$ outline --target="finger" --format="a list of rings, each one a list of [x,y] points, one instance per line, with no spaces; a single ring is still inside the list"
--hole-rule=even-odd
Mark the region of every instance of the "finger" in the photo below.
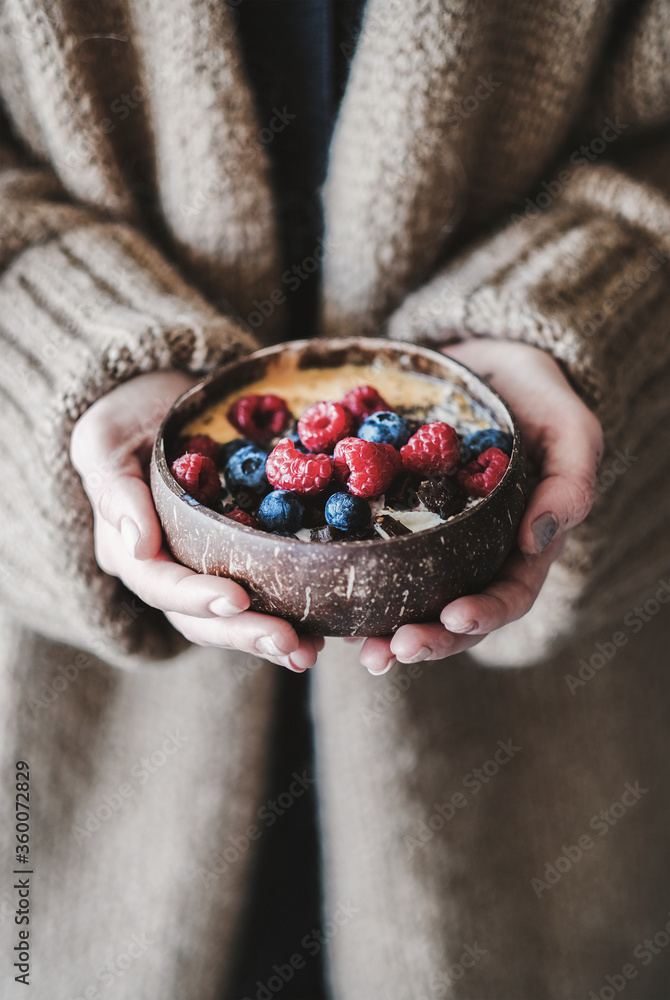
[[[360,658],[362,664],[374,675],[386,674],[397,662],[406,663],[443,659],[461,652],[473,646],[482,640],[483,635],[473,636],[453,635],[437,622],[424,625],[409,625],[401,627],[392,637],[367,639],[361,651]]]
[[[90,476],[82,481],[95,513],[118,531],[128,554],[138,560],[151,559],[157,556],[162,544],[162,530],[156,513],[151,494],[138,459],[133,454],[125,457],[115,470],[100,481],[92,481]]]
[[[360,652],[360,662],[371,674],[380,675],[386,673],[394,666],[397,661],[395,656],[391,653],[390,642],[390,637],[375,637],[373,638],[366,638]]]
[[[249,608],[250,599],[243,587],[228,578],[196,573],[184,566],[175,562],[166,548],[162,548],[155,558],[144,560],[133,559],[119,544],[118,533],[106,522],[96,523],[96,556],[103,569],[119,577],[128,588],[147,604],[163,611],[172,611],[186,615],[205,618],[234,616]]]
[[[557,539],[539,556],[527,557],[517,550],[508,558],[499,576],[479,594],[460,598],[445,607],[440,616],[441,622],[448,631],[463,635],[483,636],[525,615],[531,608],[547,575],[550,566],[562,546],[562,540]]]
[[[303,672],[317,661],[319,638],[298,635],[288,623],[282,620],[254,612],[246,612],[233,619],[199,619],[175,613],[167,613],[168,620],[190,641],[202,645],[236,649],[255,654],[297,672]]]
[[[593,504],[596,474],[603,448],[602,432],[598,420],[580,403],[579,410],[574,416],[564,420],[558,433],[545,429],[541,443],[541,466],[540,481],[531,495],[519,530],[518,545],[528,555],[541,553],[556,535],[563,534],[587,516]]]
[[[459,635],[453,634],[437,622],[423,625],[404,625],[394,634],[390,645],[391,651],[401,663],[408,663],[442,659],[464,651],[482,640],[483,636]]]

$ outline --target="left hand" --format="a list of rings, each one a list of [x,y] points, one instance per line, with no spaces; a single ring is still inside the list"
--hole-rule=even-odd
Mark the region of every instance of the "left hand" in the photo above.
[[[505,398],[515,414],[525,441],[528,458],[537,471],[538,481],[530,497],[519,530],[517,544],[497,576],[480,594],[462,597],[448,604],[441,613],[440,622],[403,626],[391,637],[365,639],[360,655],[361,662],[373,674],[386,673],[397,660],[404,663],[440,659],[459,653],[480,642],[486,635],[525,615],[531,609],[554,559],[559,555],[568,530],[586,518],[593,503],[596,472],[603,453],[603,436],[599,421],[577,396],[550,355],[538,349],[517,342],[475,339],[445,347],[444,352],[474,370]]]

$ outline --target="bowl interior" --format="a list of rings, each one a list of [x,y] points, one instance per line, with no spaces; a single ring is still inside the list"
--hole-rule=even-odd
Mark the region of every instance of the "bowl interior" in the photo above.
[[[500,484],[476,505],[449,519],[449,524],[464,519],[492,500],[510,472],[521,446],[518,428],[512,412],[501,397],[477,375],[461,363],[430,349],[374,338],[345,338],[331,340],[321,339],[289,342],[266,348],[218,370],[177,399],[166,416],[158,433],[155,448],[155,461],[161,477],[174,493],[182,499],[186,494],[172,476],[167,459],[186,425],[210,406],[233,394],[239,394],[244,387],[263,378],[278,366],[299,375],[307,369],[338,368],[344,365],[368,366],[380,363],[406,373],[416,373],[449,382],[462,390],[491,416],[500,428],[513,434],[514,442],[510,464]],[[189,499],[205,515],[246,532],[254,530],[230,521],[215,511]],[[328,546],[379,545],[378,540],[330,542]],[[408,544],[414,535],[404,535],[384,541],[384,546]],[[274,536],[278,544],[305,545],[293,537]],[[443,524],[424,530],[421,535],[442,530]]]

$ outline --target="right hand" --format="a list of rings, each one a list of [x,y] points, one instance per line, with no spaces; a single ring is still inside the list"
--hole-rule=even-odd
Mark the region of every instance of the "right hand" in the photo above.
[[[78,472],[93,509],[96,560],[104,572],[117,577],[145,603],[163,611],[172,625],[194,644],[238,649],[257,655],[299,673],[314,665],[323,639],[298,635],[288,621],[249,611],[250,598],[245,590],[231,579],[196,573],[175,562],[165,544],[147,480],[151,448],[161,421],[175,399],[196,381],[184,373],[172,371],[137,376],[107,393],[83,414],[72,431],[70,451],[71,461]]]

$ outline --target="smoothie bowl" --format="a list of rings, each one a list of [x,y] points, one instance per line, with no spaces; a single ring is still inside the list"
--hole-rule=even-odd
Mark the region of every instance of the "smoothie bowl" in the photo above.
[[[230,577],[248,589],[252,609],[284,618],[302,632],[334,636],[390,635],[404,624],[437,620],[444,605],[462,595],[477,592],[496,575],[513,544],[525,505],[525,469],[518,426],[505,402],[468,368],[441,354],[415,346],[365,338],[290,342],[268,348],[221,368],[176,400],[158,432],[151,463],[151,489],[169,548],[178,561],[198,572]]]

